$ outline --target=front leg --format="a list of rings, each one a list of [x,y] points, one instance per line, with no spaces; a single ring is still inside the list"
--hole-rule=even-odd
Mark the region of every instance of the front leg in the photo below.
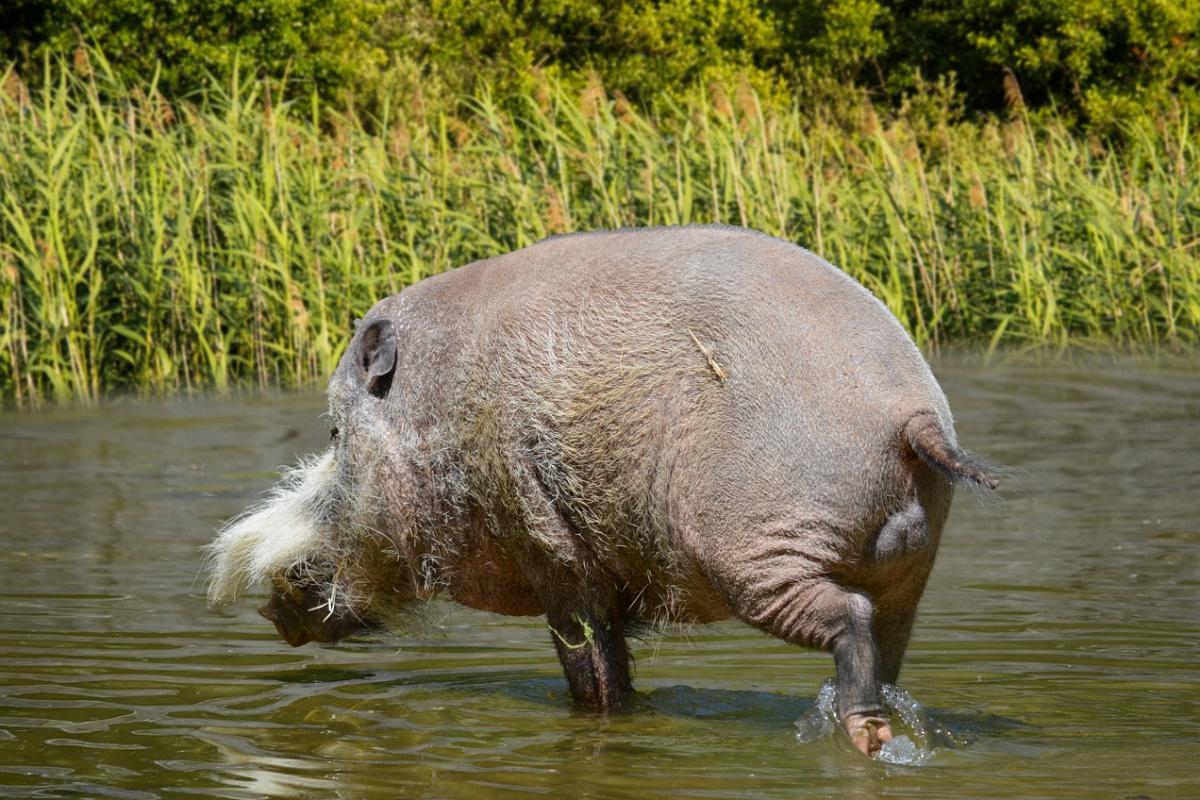
[[[620,616],[616,613],[593,610],[590,603],[555,603],[547,612],[547,621],[575,703],[584,707],[607,711],[621,706],[632,692],[629,654],[622,631]]]
[[[570,525],[551,498],[530,459],[515,462],[511,468],[518,509],[517,524],[526,534],[519,539],[517,558],[540,605],[546,612],[548,625],[574,701],[580,706],[606,711],[620,706],[631,693],[630,658],[622,630],[623,609],[615,580],[587,544],[586,537]]]

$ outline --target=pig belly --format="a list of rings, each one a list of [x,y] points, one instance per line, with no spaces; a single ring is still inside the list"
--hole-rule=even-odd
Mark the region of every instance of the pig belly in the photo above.
[[[509,616],[536,616],[546,613],[533,589],[513,559],[484,536],[464,553],[462,559],[453,569],[449,577],[449,594],[458,603],[476,609]]]

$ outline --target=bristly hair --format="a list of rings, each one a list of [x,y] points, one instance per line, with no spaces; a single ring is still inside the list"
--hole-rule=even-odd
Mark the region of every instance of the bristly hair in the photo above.
[[[321,456],[301,462],[297,467],[287,470],[268,498],[225,525],[213,542],[204,548],[207,571],[209,575],[208,600],[213,607],[233,603],[250,588],[265,583],[278,574],[299,573],[306,571],[311,553],[319,549],[321,524],[327,518],[337,495],[333,488],[333,452],[327,452]]]
[[[969,482],[983,489],[997,489],[1000,481],[991,473],[991,467],[983,458],[957,447],[947,436],[933,414],[922,413],[914,416],[907,424],[904,430],[906,438],[913,451],[925,464],[941,473],[953,483]]]

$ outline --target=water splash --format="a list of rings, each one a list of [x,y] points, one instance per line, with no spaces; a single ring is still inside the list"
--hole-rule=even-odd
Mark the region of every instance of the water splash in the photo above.
[[[802,744],[808,744],[830,736],[837,730],[838,726],[836,707],[837,690],[833,680],[826,680],[819,689],[815,706],[810,711],[795,722],[797,728],[796,739]]]
[[[926,763],[935,756],[935,747],[951,747],[957,744],[955,738],[932,719],[926,709],[902,688],[888,684],[882,687],[884,705],[892,723],[894,738],[882,746],[877,759],[885,763],[918,766]],[[806,744],[841,733],[841,724],[837,714],[837,689],[833,680],[826,680],[820,688],[813,709],[796,721],[798,743]]]

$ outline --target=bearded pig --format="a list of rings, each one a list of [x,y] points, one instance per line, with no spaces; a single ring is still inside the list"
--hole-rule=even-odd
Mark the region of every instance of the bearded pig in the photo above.
[[[384,627],[410,604],[440,593],[473,608],[509,615],[545,615],[575,702],[601,710],[619,706],[632,692],[624,629],[641,621],[706,622],[734,617],[791,643],[833,653],[840,719],[859,750],[873,755],[892,735],[881,697],[881,683],[895,682],[956,484],[997,485],[979,461],[958,447],[947,401],[918,350],[892,314],[862,286],[813,254],[786,242],[738,228],[699,226],[565,235],[432,277],[380,302],[361,320],[328,388],[332,441],[325,453],[291,471],[268,501],[227,525],[211,546],[210,602],[225,605],[260,584],[272,592],[262,611],[290,644],[334,640],[365,628]]]

